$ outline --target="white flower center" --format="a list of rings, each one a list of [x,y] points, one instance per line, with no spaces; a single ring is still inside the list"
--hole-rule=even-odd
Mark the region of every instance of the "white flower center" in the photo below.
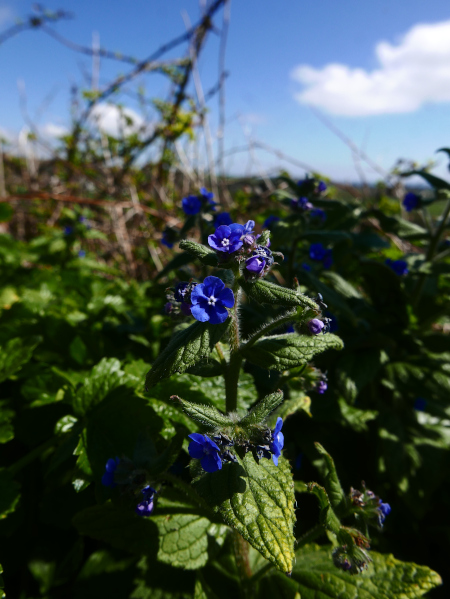
[[[230,242],[228,238],[224,238],[226,239],[223,239],[221,243],[223,247],[228,247],[230,244]]]
[[[208,301],[208,305],[210,305],[214,306],[217,300],[218,299],[213,296],[210,296],[209,300]]]

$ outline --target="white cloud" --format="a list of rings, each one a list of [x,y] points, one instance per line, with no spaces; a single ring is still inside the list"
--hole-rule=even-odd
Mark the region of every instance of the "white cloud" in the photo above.
[[[360,68],[352,68],[344,64],[330,63],[319,70],[307,65],[299,65],[291,72],[291,77],[305,86],[304,90],[294,95],[298,102],[322,108],[333,114],[349,116],[362,116],[382,114],[414,112],[426,103],[450,102],[450,21],[433,24],[419,24],[413,27],[402,37],[397,45],[381,40],[374,49],[380,67],[370,71]]]
[[[99,129],[109,135],[115,137],[119,137],[124,134],[128,135],[134,132],[137,132],[143,128],[144,124],[144,120],[141,116],[131,109],[125,107],[121,109],[112,104],[98,104],[93,109],[90,118],[91,122],[96,123]]]
[[[39,127],[39,132],[43,135],[47,137],[54,138],[59,138],[67,134],[68,130],[66,126],[56,124],[56,123],[49,122]]]

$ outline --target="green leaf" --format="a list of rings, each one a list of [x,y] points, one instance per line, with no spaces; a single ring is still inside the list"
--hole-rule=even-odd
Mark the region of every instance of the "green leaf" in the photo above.
[[[379,412],[375,410],[362,410],[349,405],[343,398],[339,398],[339,405],[343,421],[357,432],[367,432],[368,430],[367,422],[373,420],[378,417]]]
[[[311,401],[310,397],[304,394],[303,392],[291,390],[290,393],[291,397],[289,400],[285,400],[276,410],[271,416],[268,421],[270,426],[274,426],[278,417],[280,417],[284,420],[298,411],[301,410],[305,411],[310,417],[311,415],[310,411]]]
[[[218,266],[218,260],[216,252],[210,248],[192,241],[186,240],[182,240],[179,244],[180,249],[185,251],[195,258],[197,258],[203,264],[210,266]]]
[[[345,297],[350,298],[355,298],[360,299],[362,296],[360,292],[349,282],[338,274],[334,272],[328,272],[323,272],[322,276],[330,281],[336,291]]]
[[[346,502],[345,495],[339,480],[333,459],[320,443],[316,442],[315,446],[317,450],[324,458],[328,471],[325,478],[325,487],[327,490],[330,501],[333,508],[339,508],[344,507]]]
[[[305,295],[293,289],[282,287],[264,280],[258,280],[254,282],[246,281],[241,277],[238,282],[247,296],[262,304],[269,304],[280,305],[286,307],[292,307],[299,306],[312,309],[318,311],[320,310],[319,306],[311,299]]]
[[[428,183],[433,187],[438,190],[444,189],[446,190],[450,190],[450,184],[446,181],[427,172],[423,170],[413,170],[402,174],[406,177],[414,175],[418,175],[424,179]]]
[[[244,427],[263,424],[271,413],[283,402],[283,392],[279,390],[267,396],[257,403],[244,418],[241,419],[240,426]]]
[[[16,483],[8,470],[4,468],[0,468],[0,520],[4,519],[10,513],[14,511],[18,503],[20,496],[18,483]]]
[[[172,396],[171,399],[181,404],[183,411],[191,418],[202,423],[204,425],[211,428],[219,428],[228,426],[231,424],[231,420],[211,405],[192,403],[184,400],[177,396]]]
[[[8,204],[3,202],[1,203],[0,204],[0,222],[2,222],[9,221],[14,213],[13,207]]]
[[[332,508],[330,500],[326,491],[324,488],[316,483],[309,483],[307,486],[307,492],[313,494],[318,498],[321,510],[320,515],[320,521],[322,525],[335,534],[339,534],[341,527],[340,521]]]
[[[84,379],[83,386],[78,389],[73,400],[73,405],[74,411],[77,416],[84,416],[107,397],[108,394],[120,386],[135,382],[136,378],[125,374],[118,359],[112,358],[103,358],[92,370],[89,376]]]
[[[244,349],[243,353],[247,360],[261,367],[281,371],[306,364],[312,360],[314,356],[328,349],[343,349],[343,343],[341,339],[333,334],[328,334],[315,336],[291,334],[287,334],[262,338],[255,343],[252,347],[247,350]]]
[[[332,561],[331,548],[315,545],[306,545],[296,552],[296,563],[291,578],[298,583],[301,599],[391,599],[395,597],[400,599],[415,599],[422,596],[428,591],[442,583],[440,576],[425,566],[420,566],[410,562],[402,562],[396,559],[391,555],[385,555],[374,552],[370,552],[373,562],[366,571],[357,575],[351,575],[335,567]]]
[[[191,514],[183,514],[165,515],[159,516],[156,514],[152,518],[158,528],[159,534],[159,549],[157,557],[158,561],[177,567],[188,569],[195,569],[200,568],[205,565],[208,560],[208,537],[207,532],[212,523],[207,518]]]
[[[13,426],[11,422],[15,415],[14,411],[8,409],[8,402],[4,401],[0,401],[0,443],[6,443],[14,438],[14,430]]]
[[[238,463],[227,463],[220,471],[210,474],[205,474],[193,483],[200,494],[214,510],[220,514],[226,524],[238,531],[248,542],[281,571],[288,572],[292,571],[294,556],[294,541],[293,529],[295,521],[293,480],[289,464],[282,456],[279,460],[279,464],[277,468],[271,460],[263,459],[257,463],[250,451],[242,459],[238,458]]]
[[[155,280],[156,281],[163,277],[173,270],[177,270],[186,265],[190,263],[192,259],[190,255],[184,252],[182,253],[177,253],[172,260],[170,260],[160,272],[156,275]]]
[[[224,368],[220,362],[214,359],[208,358],[210,359],[202,361],[187,369],[186,371],[188,374],[192,374],[196,376],[208,378],[211,377],[216,377],[222,375],[224,371]]]
[[[79,335],[77,335],[69,345],[69,354],[78,364],[83,365],[86,361],[88,353],[87,347]]]
[[[29,337],[19,337],[9,340],[4,346],[0,347],[0,382],[9,378],[16,372],[26,363],[30,360],[32,354],[37,345],[42,341],[42,338],[38,336],[31,336]]]
[[[149,391],[153,385],[162,379],[169,377],[175,373],[182,373],[188,368],[192,366],[208,356],[216,344],[221,338],[227,329],[229,322],[225,320],[224,324],[212,325],[206,323],[196,322],[175,334],[170,341],[168,345],[157,358],[146,378],[146,390]]]

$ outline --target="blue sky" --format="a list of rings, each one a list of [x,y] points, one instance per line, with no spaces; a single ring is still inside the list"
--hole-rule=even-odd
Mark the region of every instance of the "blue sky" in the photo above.
[[[249,138],[263,142],[331,177],[340,180],[357,180],[351,151],[317,117],[311,106],[318,110],[384,169],[388,171],[398,157],[407,158],[423,163],[433,157],[436,149],[450,144],[450,8],[448,0],[406,0],[367,2],[352,0],[310,2],[247,0],[243,2],[232,1],[226,60],[226,67],[230,74],[226,86],[227,106],[226,148],[244,145]],[[40,32],[24,32],[0,46],[0,131],[13,137],[25,125],[20,106],[19,86],[25,89],[28,111],[46,133],[56,133],[68,123],[70,85],[89,88],[92,64],[89,58],[72,52]],[[185,30],[182,11],[195,23],[200,13],[198,2],[193,0],[51,0],[44,5],[51,9],[63,8],[74,13],[74,19],[56,24],[55,30],[79,44],[91,45],[93,32],[99,32],[101,46],[143,58],[162,44]],[[206,91],[217,81],[218,37],[211,34],[199,65],[203,86]],[[23,0],[0,0],[0,31],[12,24],[15,18],[29,14],[33,3]],[[111,61],[101,60],[100,86],[129,67]],[[163,78],[147,76],[142,81],[151,97],[165,96],[167,88]],[[258,150],[256,158],[269,171],[287,165],[272,155]],[[238,154],[225,162],[232,172],[244,173],[248,165],[247,156]],[[216,131],[217,100],[210,102],[210,117],[213,137]],[[139,112],[132,99],[122,97],[130,109]],[[378,176],[369,168],[365,168],[366,176],[372,180]],[[442,164],[437,172],[445,173],[445,159],[439,158]],[[301,170],[290,166],[291,172],[301,174]],[[223,16],[220,12],[216,21],[219,27]],[[103,125],[111,125],[111,113]],[[167,56],[180,56],[176,51]]]

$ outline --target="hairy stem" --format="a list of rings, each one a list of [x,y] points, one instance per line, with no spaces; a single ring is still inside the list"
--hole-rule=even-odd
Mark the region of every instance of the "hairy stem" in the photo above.
[[[239,378],[242,361],[242,356],[240,350],[239,306],[241,298],[241,290],[238,281],[238,270],[235,274],[235,281],[233,285],[233,291],[235,299],[235,305],[230,314],[231,319],[230,332],[230,359],[225,377],[226,403],[226,409],[227,413],[237,410],[237,399]]]
[[[270,322],[264,325],[245,342],[243,348],[247,349],[253,345],[257,340],[273,329],[279,327],[283,324],[290,322],[295,318],[296,314],[296,309],[287,312],[281,315]]]

